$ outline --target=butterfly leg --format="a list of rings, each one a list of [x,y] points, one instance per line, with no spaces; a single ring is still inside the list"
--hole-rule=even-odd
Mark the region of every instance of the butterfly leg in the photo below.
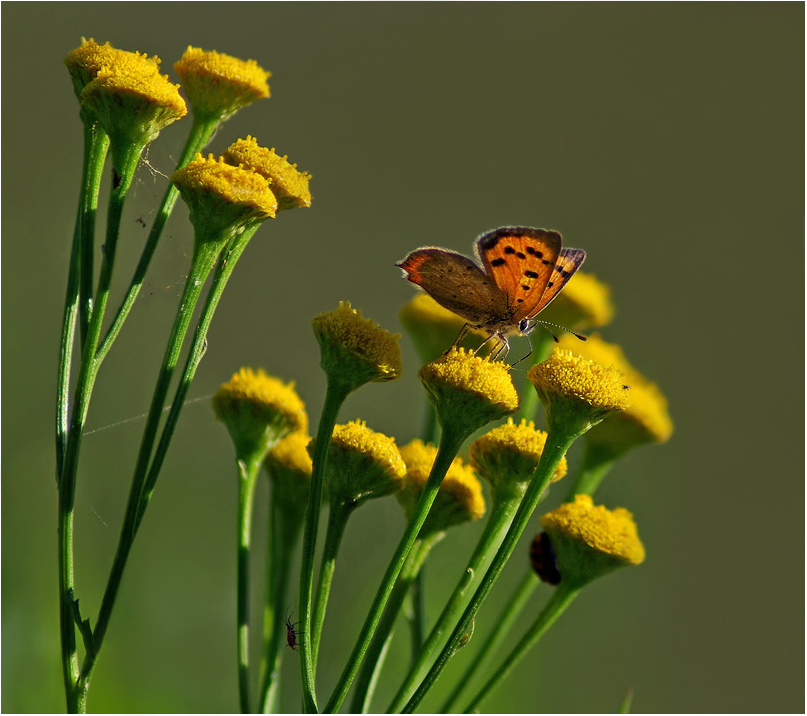
[[[457,348],[464,339],[470,329],[470,323],[465,323],[453,345],[444,353],[444,355],[448,354],[452,349]]]

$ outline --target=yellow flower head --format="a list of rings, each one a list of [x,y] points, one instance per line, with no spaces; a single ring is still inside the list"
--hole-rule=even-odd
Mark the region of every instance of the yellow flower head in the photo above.
[[[363,421],[357,420],[343,425],[336,425],[332,436],[327,459],[326,482],[331,502],[354,507],[369,499],[385,496],[394,493],[407,470],[394,439],[369,429]],[[316,437],[309,445],[309,450],[313,453]]]
[[[469,435],[489,422],[502,418],[518,409],[519,399],[506,364],[480,358],[461,348],[452,350],[441,358],[421,367],[419,374],[433,404],[443,430],[454,429],[461,435]]]
[[[286,156],[278,156],[274,149],[269,149],[259,146],[256,139],[248,136],[246,140],[239,139],[224,151],[222,155],[225,161],[236,166],[240,166],[257,172],[269,181],[271,187],[279,202],[278,210],[311,206],[311,194],[308,185],[311,178],[310,174],[298,171],[295,164],[290,164]]]
[[[442,483],[426,520],[420,532],[421,537],[443,530],[450,526],[478,519],[484,515],[485,507],[481,484],[470,466],[464,464],[460,458],[455,457]],[[437,447],[425,444],[420,440],[415,440],[401,448],[401,454],[406,465],[406,474],[400,485],[397,497],[409,519],[414,514],[437,454]]]
[[[609,510],[602,506],[594,506],[591,496],[578,494],[573,502],[564,504],[542,517],[542,524],[548,535],[555,553],[562,581],[573,586],[580,586],[620,566],[641,564],[645,558],[645,550],[638,536],[636,525],[630,512],[622,508]]]
[[[449,310],[441,306],[432,298],[424,293],[418,293],[406,304],[399,310],[399,319],[410,336],[421,359],[425,362],[438,359],[452,345],[465,324],[464,320]]]
[[[110,138],[110,146],[116,170],[120,173],[124,158],[131,153],[138,155],[146,145],[155,139],[164,127],[187,114],[186,106],[178,91],[178,86],[171,83],[166,76],[160,75],[156,63],[134,53],[121,53],[116,56],[115,64],[102,66],[94,78],[84,86],[80,96],[81,104],[92,116],[96,117]]]
[[[504,499],[521,498],[534,475],[543,452],[547,436],[545,432],[536,429],[533,423],[522,420],[517,426],[509,417],[507,423],[493,429],[475,440],[469,447],[469,456],[471,463],[480,476],[489,483],[495,499]],[[567,464],[565,456],[560,461],[549,482],[554,482],[562,478],[567,472]]]
[[[399,334],[391,334],[370,320],[362,317],[360,312],[352,308],[349,302],[340,302],[338,309],[319,314],[312,319],[312,326],[321,348],[321,365],[330,380],[342,385],[349,392],[368,382],[388,381],[398,378],[402,369],[400,348],[398,344]]]
[[[207,159],[198,153],[194,160],[172,173],[171,180],[176,186],[190,210],[190,219],[195,229],[197,241],[223,241],[240,234],[245,228],[276,216],[277,202],[266,180],[255,172],[227,164],[222,159],[216,160],[211,154]]]
[[[595,362],[586,360],[565,350],[556,349],[549,359],[533,366],[527,374],[545,407],[547,423],[551,432],[556,432],[560,435],[577,436],[583,434],[612,411],[625,409],[629,406],[628,389],[623,376],[617,369],[605,367]]]
[[[561,339],[560,345],[583,357],[617,369],[625,376],[625,382],[630,385],[630,406],[625,410],[612,414],[591,430],[586,436],[587,442],[614,457],[642,444],[667,442],[673,431],[673,424],[669,415],[667,400],[656,384],[650,381],[630,364],[618,345],[605,342],[598,335],[594,334],[584,343],[570,341],[566,338]]]
[[[64,60],[72,79],[76,96],[80,98],[82,92],[88,83],[95,79],[103,69],[112,68],[118,64],[132,62],[139,62],[143,64],[143,70],[158,73],[160,61],[158,57],[149,58],[144,54],[134,53],[116,49],[107,42],[102,45],[95,42],[92,38],[88,40],[82,38],[82,44],[77,48],[71,51]]]
[[[597,279],[594,275],[579,271],[568,281],[561,292],[541,314],[540,319],[578,331],[606,325],[612,321],[615,311],[610,295],[610,287]]]
[[[262,369],[241,368],[228,383],[223,384],[213,397],[213,407],[218,419],[225,423],[235,444],[238,459],[246,459],[258,453],[265,454],[282,437],[290,431],[306,431],[308,423],[304,405],[295,391],[293,382],[287,385],[276,378],[269,376]]]
[[[279,513],[286,516],[292,513],[301,524],[308,501],[312,471],[312,463],[307,446],[311,439],[305,431],[296,431],[289,434],[278,442],[267,454],[264,460],[264,464],[272,484],[272,500],[278,503]]]
[[[266,80],[272,75],[263,69],[253,60],[244,61],[228,55],[189,46],[181,58],[175,63],[174,68],[181,79],[197,121],[214,120],[223,121],[241,108],[259,99],[269,97],[269,88]]]

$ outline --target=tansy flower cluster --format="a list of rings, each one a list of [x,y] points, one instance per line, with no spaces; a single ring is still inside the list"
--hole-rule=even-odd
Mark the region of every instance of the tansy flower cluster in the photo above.
[[[272,713],[278,710],[283,658],[298,650],[303,712],[338,713],[351,693],[350,713],[379,711],[373,700],[380,678],[397,678],[398,686],[386,712],[414,712],[452,659],[460,662],[477,627],[484,625],[489,634],[440,711],[474,712],[585,587],[618,567],[640,565],[646,557],[632,513],[622,507],[610,509],[593,501],[596,488],[625,452],[641,445],[666,443],[674,428],[659,386],[634,369],[617,345],[571,332],[607,325],[615,313],[610,287],[592,274],[577,272],[586,252],[562,248],[558,232],[510,227],[483,234],[487,273],[452,252],[426,248],[409,255],[408,279],[428,286],[445,306],[463,307],[453,286],[444,295],[441,281],[456,283],[460,270],[497,310],[469,307],[470,324],[427,295],[416,296],[398,316],[422,364],[405,374],[399,334],[384,329],[345,300],[310,319],[326,384],[314,430],[292,376],[275,376],[260,367],[239,367],[212,395],[212,412],[231,442],[232,499],[221,511],[235,517],[234,573],[237,698],[241,713]],[[59,496],[59,599],[63,678],[68,710],[86,712],[90,681],[108,630],[129,556],[151,500],[192,383],[205,352],[213,315],[239,260],[258,230],[289,210],[312,207],[311,175],[249,134],[216,155],[203,151],[224,120],[270,94],[267,72],[256,62],[190,46],[174,66],[181,86],[160,73],[160,59],[88,40],[69,53],[65,61],[80,108],[85,144],[85,166],[69,270],[60,349],[56,461]],[[96,619],[87,619],[83,594],[80,608],[74,577],[73,511],[82,439],[96,378],[138,295],[176,199],[182,198],[194,236],[193,250],[145,419],[117,549]],[[185,96],[192,116],[187,138],[122,301],[111,321],[104,320],[111,299],[124,202],[145,149],[168,125],[188,115]],[[339,554],[345,531],[362,529],[354,512],[375,509],[383,498],[397,503],[385,528],[395,540],[355,638],[345,649],[320,648],[332,636],[325,625],[332,586],[356,580],[356,567]],[[375,390],[381,402],[387,383],[403,377],[421,396],[427,419],[397,438],[361,419],[339,421],[345,402],[356,390]],[[453,587],[437,612],[423,570],[435,548],[452,539],[469,543],[467,563],[451,565],[435,577]],[[485,602],[513,556],[523,577],[500,620],[490,614]],[[102,251],[97,252],[95,204],[108,151],[114,171]],[[405,614],[410,654],[404,673],[381,674],[391,641],[402,629]],[[534,327],[534,351],[512,365],[505,363],[508,331],[528,334]],[[320,654],[344,659],[342,670],[327,696],[316,676]],[[532,624],[518,617],[538,587],[551,592]],[[555,499],[559,488],[569,492],[551,509],[542,507],[541,533],[527,533],[539,505]],[[549,329],[570,331],[550,353],[552,332],[536,335],[545,318]],[[374,554],[387,547],[378,535],[361,535]],[[566,459],[578,439],[584,446],[582,462]],[[266,564],[258,564],[253,539],[266,545]],[[504,642],[510,652],[495,666],[488,662]],[[468,686],[477,692],[462,708],[458,702]],[[486,679],[474,678],[484,664]]]

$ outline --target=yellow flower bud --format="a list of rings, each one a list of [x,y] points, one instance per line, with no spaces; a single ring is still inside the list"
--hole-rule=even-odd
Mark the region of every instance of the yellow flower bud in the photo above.
[[[507,423],[493,429],[475,440],[469,447],[469,456],[471,463],[480,476],[490,484],[494,499],[520,498],[533,478],[545,446],[547,434],[543,431],[535,429],[534,423],[522,420],[517,426],[512,419],[508,418]],[[554,482],[562,478],[567,472],[567,464],[565,456],[557,466],[549,482]]]
[[[255,171],[268,180],[271,188],[279,202],[278,211],[300,207],[309,207],[311,203],[311,195],[308,185],[311,178],[310,174],[298,171],[295,164],[290,164],[285,156],[281,157],[276,154],[275,150],[262,147],[249,135],[246,140],[237,140],[221,154],[225,161],[236,166]]]
[[[595,506],[589,495],[576,495],[574,502],[566,503],[542,517],[542,523],[548,535],[555,553],[562,583],[578,587],[620,566],[640,564],[645,559],[645,550],[638,536],[636,525],[630,512],[622,508],[609,510],[602,506]]]
[[[341,383],[349,393],[367,382],[395,380],[401,373],[401,354],[398,344],[399,334],[391,334],[370,320],[363,318],[360,312],[352,308],[349,302],[340,302],[338,309],[317,315],[312,320],[312,326],[321,348],[321,366],[331,380]]]
[[[619,371],[573,355],[568,351],[556,349],[549,359],[530,368],[527,377],[533,384],[546,410],[547,423],[551,432],[569,436],[580,436],[612,411],[625,409],[629,406],[628,387]]]
[[[435,408],[438,418],[444,431],[449,427],[461,434],[469,435],[489,422],[500,419],[518,409],[518,396],[506,364],[480,358],[461,348],[452,350],[442,358],[422,366],[419,375]]]
[[[287,385],[276,378],[269,376],[262,369],[241,368],[228,383],[223,384],[212,398],[213,407],[218,419],[225,423],[235,444],[238,459],[247,459],[257,454],[264,454],[276,444],[280,438],[291,431],[305,431],[307,427],[307,417],[304,406],[294,389],[294,382]]]
[[[181,58],[175,63],[174,68],[181,79],[197,121],[225,120],[239,109],[259,99],[269,97],[269,89],[267,80],[272,74],[262,69],[254,60],[246,61],[213,51],[207,51],[189,46]]]

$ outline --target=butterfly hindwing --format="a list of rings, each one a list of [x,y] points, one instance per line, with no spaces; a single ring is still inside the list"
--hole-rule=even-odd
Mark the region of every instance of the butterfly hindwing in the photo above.
[[[483,235],[477,242],[477,251],[485,269],[502,292],[508,297],[513,324],[517,325],[520,320],[532,316],[540,310],[543,295],[553,276],[553,271],[561,251],[561,236],[557,232],[525,227],[505,227]]]
[[[586,255],[585,250],[570,248],[563,248],[560,253],[553,271],[551,280],[549,281],[538,305],[533,312],[526,317],[531,317],[542,310],[554,299],[569,280],[580,267],[585,259]]]
[[[489,323],[492,315],[505,316],[507,311],[507,300],[491,278],[483,272],[475,262],[461,254],[438,248],[422,248],[413,252],[397,265],[406,272],[405,278],[421,288],[442,306],[455,313],[474,326],[480,326]]]

